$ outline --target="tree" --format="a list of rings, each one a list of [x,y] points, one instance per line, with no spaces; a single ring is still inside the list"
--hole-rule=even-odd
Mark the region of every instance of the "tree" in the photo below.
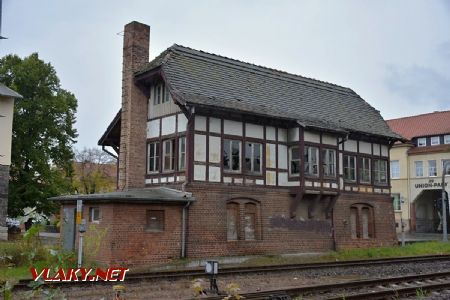
[[[73,187],[76,192],[82,194],[91,194],[101,192],[108,192],[116,189],[116,178],[117,178],[115,161],[106,153],[97,148],[85,148],[80,151],[76,151],[75,155],[74,170]]]
[[[61,88],[55,69],[49,64],[39,59],[38,54],[34,53],[23,59],[16,55],[8,55],[0,59],[0,81],[22,95],[24,99],[16,99],[13,124],[12,152],[10,174],[8,212],[10,216],[17,216],[21,214],[24,207],[36,207],[39,212],[50,214],[56,210],[57,205],[47,200],[47,198],[61,194],[70,192],[71,188],[72,165],[73,155],[72,146],[77,136],[76,130],[73,128],[77,106],[77,100],[73,94]]]

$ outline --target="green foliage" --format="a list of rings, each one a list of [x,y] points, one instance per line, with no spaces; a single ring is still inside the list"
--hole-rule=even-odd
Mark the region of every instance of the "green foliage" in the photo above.
[[[90,223],[84,237],[84,252],[87,253],[92,256],[96,256],[101,247],[105,237],[108,231],[108,228],[101,228],[96,224]]]
[[[19,215],[24,207],[37,207],[38,211],[49,214],[55,211],[55,204],[47,201],[47,198],[69,192],[71,188],[72,164],[73,155],[72,146],[77,136],[74,126],[77,101],[73,94],[61,88],[55,69],[49,64],[39,59],[38,54],[34,53],[23,59],[16,55],[8,55],[0,59],[0,81],[22,95],[24,99],[16,99],[13,123],[12,155],[8,213],[14,217]]]

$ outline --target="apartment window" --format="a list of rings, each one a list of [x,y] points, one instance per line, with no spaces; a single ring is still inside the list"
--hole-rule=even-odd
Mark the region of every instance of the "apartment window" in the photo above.
[[[428,163],[428,176],[437,176],[437,169],[436,160],[429,160]]]
[[[369,239],[374,238],[375,234],[373,218],[373,209],[371,206],[363,204],[357,204],[350,207],[350,225],[351,237],[354,239]]]
[[[416,177],[423,177],[423,162],[421,161],[416,161],[415,164],[415,173]]]
[[[431,137],[431,145],[439,145],[440,143],[440,137],[438,136],[433,136],[435,137]]]
[[[318,148],[316,147],[309,146],[305,146],[304,150],[305,168],[305,174],[309,175],[318,176]]]
[[[260,173],[262,172],[261,167],[262,145],[259,143],[246,142],[248,143],[245,143],[245,171],[252,173]]]
[[[344,179],[348,181],[356,181],[356,156],[346,155],[344,155]]]
[[[417,141],[417,146],[420,147],[425,147],[426,145],[426,138],[418,138]]]
[[[239,200],[239,199],[232,202],[227,203],[227,240],[231,241],[242,240],[254,240],[259,239],[259,234],[258,225],[259,227],[258,217],[259,203],[250,202],[247,200]]]
[[[178,154],[178,169],[181,171],[185,170],[186,156],[186,138],[184,137],[180,137],[178,141],[178,147],[179,145]]]
[[[160,83],[156,85],[155,85],[154,89],[153,98],[153,104],[156,105],[162,103],[168,102],[169,100],[169,93],[164,83]]]
[[[444,144],[450,144],[450,135],[445,135],[444,138]]]
[[[361,157],[360,160],[359,172],[360,178],[360,182],[365,183],[370,183],[371,181],[371,159],[369,158]]]
[[[394,160],[390,162],[391,178],[394,179],[400,178],[400,167],[399,162],[398,160]]]
[[[444,159],[443,161],[442,159],[442,164],[443,168],[446,166],[445,174],[448,175],[450,175],[450,160],[448,159]]]
[[[377,160],[374,160],[374,180],[375,184],[379,184],[386,185],[387,183],[387,161],[383,160]]]
[[[240,165],[240,159],[241,145],[241,141],[235,140],[230,140],[226,139],[224,140],[223,151],[223,167],[225,171],[238,172],[241,170]]]
[[[163,171],[172,171],[174,168],[174,140],[167,140],[163,141]]]
[[[148,168],[147,166],[148,173],[156,172],[159,171],[159,151],[160,153],[159,146],[159,142],[156,142],[148,144]]]
[[[323,168],[323,172],[324,176],[331,177],[335,177],[336,175],[336,154],[335,150],[329,149],[324,149],[322,150]]]
[[[299,175],[300,171],[300,151],[298,146],[293,146],[289,148],[290,166],[289,172],[290,170],[290,175]]]
[[[391,195],[393,202],[393,206],[395,211],[401,211],[401,203],[400,194],[393,194]]]
[[[89,221],[91,222],[98,223],[100,220],[100,208],[98,207],[90,207],[89,210]]]
[[[147,210],[147,219],[146,230],[150,231],[161,232],[159,231],[164,231],[165,215],[165,214],[164,210]]]

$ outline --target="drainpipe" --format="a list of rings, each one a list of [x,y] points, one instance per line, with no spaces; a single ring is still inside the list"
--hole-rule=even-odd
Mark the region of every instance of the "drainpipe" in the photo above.
[[[181,249],[181,258],[185,258],[186,256],[186,231],[187,223],[186,225],[187,220],[186,215],[187,210],[190,205],[190,202],[189,202],[183,207],[182,214],[182,233],[181,240],[182,238],[181,244],[182,242]]]

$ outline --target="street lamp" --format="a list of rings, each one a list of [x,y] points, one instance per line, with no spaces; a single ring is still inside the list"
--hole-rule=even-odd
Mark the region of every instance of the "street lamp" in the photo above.
[[[441,184],[442,190],[442,208],[443,216],[442,220],[443,226],[443,241],[446,242],[448,241],[447,228],[447,215],[446,204],[445,199],[446,201],[445,182],[445,177],[447,169],[450,165],[450,161],[444,161],[443,165],[442,178],[442,186]]]

